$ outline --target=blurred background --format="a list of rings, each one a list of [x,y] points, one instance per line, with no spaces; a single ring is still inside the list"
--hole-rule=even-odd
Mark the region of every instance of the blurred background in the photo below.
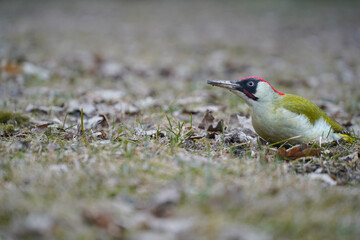
[[[56,69],[56,74],[67,77],[58,67],[64,67],[82,73],[98,73],[107,77],[129,79],[134,72],[144,78],[169,79],[179,81],[194,81],[202,86],[207,78],[238,78],[249,75],[255,75],[297,91],[294,87],[308,88],[303,94],[313,95],[326,90],[321,97],[332,99],[339,95],[359,95],[360,63],[360,1],[286,1],[280,0],[270,1],[187,1],[165,0],[143,1],[84,1],[36,1],[0,1],[0,57],[3,61],[31,62],[49,70]],[[102,73],[96,72],[101,68]]]

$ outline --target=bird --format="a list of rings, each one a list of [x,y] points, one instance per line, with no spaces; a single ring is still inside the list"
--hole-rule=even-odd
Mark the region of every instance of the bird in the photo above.
[[[224,88],[231,91],[244,100],[250,109],[251,121],[254,129],[258,135],[269,143],[275,144],[280,143],[296,144],[314,141],[321,137],[332,140],[338,140],[342,138],[350,142],[352,139],[349,134],[345,132],[343,127],[336,121],[321,110],[316,104],[305,98],[296,95],[283,93],[278,91],[268,82],[260,77],[250,76],[233,81],[225,80],[208,80],[207,83],[213,86]]]

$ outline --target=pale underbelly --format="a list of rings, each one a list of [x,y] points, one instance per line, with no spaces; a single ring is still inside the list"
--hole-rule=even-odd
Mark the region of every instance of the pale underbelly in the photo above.
[[[271,143],[282,142],[280,141],[288,140],[288,142],[294,144],[304,142],[306,142],[320,138],[320,137],[327,138],[337,139],[338,134],[335,134],[329,124],[322,118],[320,118],[313,124],[303,115],[299,115],[286,110],[281,114],[277,113],[272,115],[256,115],[252,114],[252,123],[255,130],[262,138]]]

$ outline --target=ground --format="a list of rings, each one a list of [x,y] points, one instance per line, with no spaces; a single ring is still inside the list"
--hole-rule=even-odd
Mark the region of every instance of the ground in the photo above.
[[[0,239],[357,239],[360,235],[360,178],[359,141],[303,144],[292,149],[266,144],[251,129],[248,107],[240,99],[228,92],[208,86],[206,79],[226,79],[233,80],[252,75],[267,79],[278,90],[303,96],[313,101],[357,138],[360,130],[360,18],[358,1],[212,1],[114,1],[24,1],[0,1],[0,202]]]

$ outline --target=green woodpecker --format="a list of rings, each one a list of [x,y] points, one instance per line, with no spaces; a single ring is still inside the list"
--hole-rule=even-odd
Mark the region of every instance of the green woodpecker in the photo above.
[[[295,144],[303,142],[308,142],[317,139],[321,137],[336,140],[343,138],[350,141],[351,137],[343,133],[343,127],[330,117],[323,112],[316,104],[302,97],[294,95],[282,93],[276,90],[266,80],[256,77],[246,77],[235,81],[209,80],[206,82],[213,86],[221,87],[229,90],[244,100],[250,108],[251,112],[252,124],[257,134],[270,143],[276,143],[288,140],[289,144]]]

